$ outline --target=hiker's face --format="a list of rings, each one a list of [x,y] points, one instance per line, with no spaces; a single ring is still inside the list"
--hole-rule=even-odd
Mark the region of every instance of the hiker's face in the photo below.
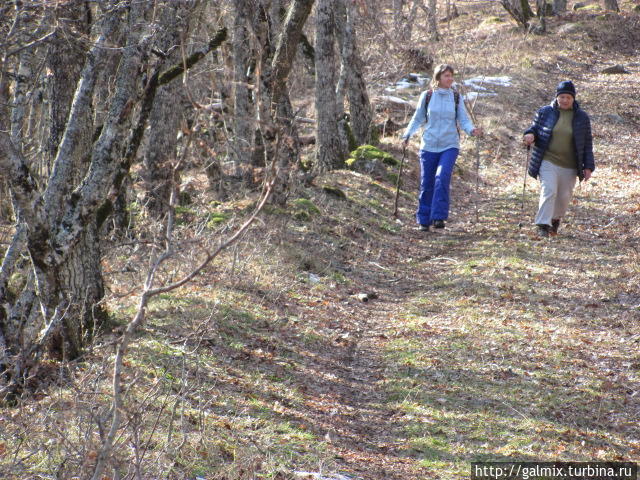
[[[447,70],[440,75],[439,84],[440,88],[450,88],[454,80],[453,73]]]
[[[563,93],[557,96],[557,98],[558,104],[560,109],[567,110],[571,109],[573,106],[574,101],[574,97],[569,94]]]

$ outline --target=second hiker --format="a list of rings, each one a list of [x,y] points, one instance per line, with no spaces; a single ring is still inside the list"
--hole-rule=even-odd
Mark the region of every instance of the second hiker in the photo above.
[[[524,144],[534,146],[527,172],[534,178],[539,178],[541,183],[539,207],[535,220],[539,237],[546,237],[556,234],[562,218],[567,210],[577,178],[588,181],[595,167],[592,143],[592,136],[590,119],[575,100],[576,92],[574,85],[571,81],[563,81],[557,86],[555,99],[551,105],[545,106],[538,110],[533,123],[525,132]]]
[[[449,213],[450,195],[450,181],[454,165],[459,152],[459,139],[458,122],[468,135],[478,136],[482,134],[481,129],[475,128],[468,115],[460,94],[452,89],[454,78],[454,69],[450,65],[444,64],[435,67],[431,89],[423,92],[419,98],[417,108],[403,136],[405,149],[410,137],[425,124],[420,150],[421,178],[418,209],[415,216],[420,230],[428,231],[431,224],[435,228],[444,228]]]

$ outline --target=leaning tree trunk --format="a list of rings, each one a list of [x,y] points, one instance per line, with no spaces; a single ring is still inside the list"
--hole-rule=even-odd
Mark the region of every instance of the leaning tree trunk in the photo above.
[[[289,195],[291,168],[297,164],[299,156],[297,132],[293,117],[293,112],[287,90],[287,80],[290,73],[302,34],[302,30],[313,6],[313,0],[295,0],[289,7],[280,32],[277,38],[273,55],[270,59],[263,56],[260,68],[259,101],[258,111],[261,136],[267,156],[272,161],[277,177],[272,189],[271,201],[277,204],[284,204]]]
[[[619,9],[618,0],[603,0],[604,4],[604,7],[608,10],[609,10],[617,12],[621,11]]]
[[[317,124],[316,147],[316,170],[320,172],[340,168],[344,165],[345,153],[345,148],[340,140],[338,128],[338,107],[336,103],[336,67],[334,9],[334,0],[319,0],[316,15],[316,44],[315,48],[316,56],[316,84],[315,88],[316,96],[316,120]]]
[[[99,138],[88,154],[92,132],[87,133],[86,123],[101,63],[108,51],[104,46],[118,22],[117,13],[106,14],[96,28],[98,34],[81,74],[63,135],[59,143],[51,175],[44,192],[40,191],[21,151],[4,131],[0,131],[0,166],[7,175],[22,220],[29,226],[26,230],[26,248],[31,260],[31,272],[21,293],[14,299],[9,299],[5,291],[0,301],[5,310],[0,328],[7,347],[0,356],[5,359],[2,370],[7,370],[9,382],[4,393],[18,393],[22,383],[45,350],[66,354],[70,358],[76,356],[89,333],[84,319],[92,317],[93,307],[102,296],[102,279],[95,235],[95,210],[109,192],[115,169],[112,154],[121,150],[121,141],[127,128],[129,115],[135,98],[136,80],[139,76],[140,36],[132,35],[126,48],[111,106]],[[82,183],[71,193],[79,175],[78,168],[84,156],[91,158],[91,167]],[[136,25],[140,25],[139,8],[132,8],[131,16],[136,18]]]
[[[501,0],[502,5],[508,12],[516,21],[520,25],[526,30],[529,26],[529,20],[535,16],[529,4],[528,0]]]
[[[146,150],[143,160],[142,176],[144,183],[146,208],[152,217],[160,219],[167,213],[174,180],[178,140],[177,133],[180,127],[181,115],[181,96],[182,88],[179,82],[174,82],[159,88],[149,118],[149,125]],[[181,37],[185,38],[189,28],[189,11],[194,5],[194,1],[184,1],[165,4],[161,7],[160,20],[165,29],[156,41],[155,47],[166,54],[160,64],[177,64],[183,61]]]
[[[149,53],[153,47],[151,31],[162,31],[162,25],[151,25],[146,19],[148,11],[159,4],[131,1],[126,11],[113,8],[123,2],[112,0],[111,9],[93,26],[89,51],[75,92],[63,135],[58,146],[51,175],[43,193],[20,149],[13,144],[7,123],[8,115],[0,115],[0,169],[7,177],[21,218],[29,227],[23,232],[30,261],[30,271],[21,292],[10,295],[6,288],[0,288],[0,372],[5,372],[5,382],[0,388],[0,397],[17,394],[46,349],[72,357],[77,355],[91,333],[93,327],[84,320],[93,318],[95,302],[89,305],[77,292],[84,288],[85,295],[101,299],[101,273],[99,263],[95,263],[97,240],[93,235],[109,211],[108,206],[121,185],[136,155],[158,87],[165,85],[222,43],[227,35],[223,28],[202,51],[197,51],[165,72],[149,68]],[[96,97],[96,83],[99,76],[109,75],[102,69],[105,58],[112,50],[105,47],[120,24],[126,24],[125,44],[120,52],[114,84],[106,104],[99,107],[104,113],[97,138],[92,142],[93,132],[86,133],[86,118]],[[4,72],[0,72],[0,112],[10,103]],[[79,161],[83,156],[91,161],[82,181],[76,187]],[[0,282],[6,277],[3,263]]]

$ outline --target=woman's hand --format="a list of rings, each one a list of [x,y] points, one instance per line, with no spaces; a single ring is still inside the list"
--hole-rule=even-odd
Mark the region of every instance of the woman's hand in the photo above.
[[[584,169],[583,172],[584,177],[584,181],[588,181],[591,177],[592,173],[592,170],[590,169]]]
[[[479,137],[483,136],[483,132],[482,128],[474,128],[471,133],[472,136]]]
[[[523,140],[524,144],[528,146],[530,146],[534,143],[535,139],[534,135],[531,133],[524,135]]]

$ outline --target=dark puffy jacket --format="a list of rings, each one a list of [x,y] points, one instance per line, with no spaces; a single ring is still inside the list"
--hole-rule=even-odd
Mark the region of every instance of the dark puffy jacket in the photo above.
[[[532,133],[535,138],[533,150],[528,167],[528,172],[533,178],[537,178],[544,155],[550,143],[553,130],[559,118],[559,105],[555,99],[552,104],[541,108],[536,114],[533,124],[526,130],[525,134]],[[595,167],[592,143],[591,123],[588,115],[579,106],[578,102],[573,102],[574,115],[572,125],[575,150],[577,156],[576,161],[577,174],[581,181],[584,177],[583,170],[588,169],[593,171]]]

